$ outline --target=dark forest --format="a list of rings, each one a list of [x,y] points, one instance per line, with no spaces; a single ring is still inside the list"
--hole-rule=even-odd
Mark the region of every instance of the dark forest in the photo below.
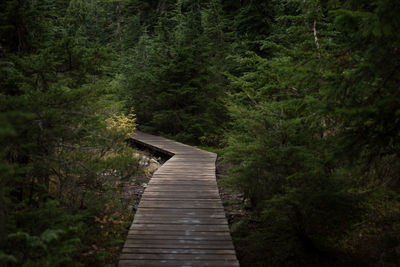
[[[240,266],[400,266],[400,4],[393,0],[130,0],[2,0],[0,7],[0,266],[116,266],[133,214],[128,203],[123,199],[119,183],[136,179],[143,173],[133,148],[126,141],[135,129],[169,138],[218,153],[220,163],[228,168],[219,186],[243,196],[240,215],[229,225]]]

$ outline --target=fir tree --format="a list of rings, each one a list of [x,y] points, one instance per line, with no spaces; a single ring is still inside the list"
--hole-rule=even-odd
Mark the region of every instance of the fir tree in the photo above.
[[[118,180],[129,178],[135,171],[137,166],[132,162],[133,152],[124,142],[135,126],[133,117],[117,116],[118,105],[109,88],[111,80],[111,65],[115,55],[111,49],[98,47],[98,40],[82,39],[89,31],[82,33],[81,28],[89,29],[93,20],[82,20],[93,15],[84,5],[76,9],[81,24],[76,28],[71,27],[72,15],[68,11],[73,3],[46,1],[11,1],[2,2],[1,56],[0,63],[1,69],[0,118],[1,122],[0,141],[2,145],[0,149],[1,186],[0,261],[2,266],[22,266],[97,265],[110,260],[114,242],[124,233],[123,224],[115,228],[115,237],[110,240],[102,240],[100,227],[94,217],[109,216],[115,208],[124,211],[122,203],[109,201],[117,194],[111,188]],[[110,254],[87,258],[81,256],[97,242],[109,247]],[[113,205],[111,209],[104,211],[105,205]],[[128,215],[120,213],[121,218]]]
[[[220,52],[213,51],[224,45],[221,38],[215,42],[211,27],[217,27],[221,25],[211,25],[216,22],[204,21],[207,12],[218,12],[216,4],[203,12],[199,2],[188,3],[179,1],[174,11],[162,14],[156,27],[154,34],[144,33],[139,41],[132,58],[127,57],[125,76],[124,94],[128,95],[129,103],[137,110],[138,121],[142,128],[154,132],[175,136],[179,139],[195,143],[206,139],[218,141],[218,125],[224,120],[224,111],[221,104],[222,89],[219,85],[223,84],[224,80],[219,72],[213,72],[212,68],[218,67],[217,59],[221,59]],[[203,23],[207,24],[209,36],[205,36]],[[218,34],[222,34],[221,29]]]

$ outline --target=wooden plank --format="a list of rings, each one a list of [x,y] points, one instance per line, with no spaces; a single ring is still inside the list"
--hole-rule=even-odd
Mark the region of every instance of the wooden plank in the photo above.
[[[216,179],[216,175],[214,174],[186,174],[174,173],[170,174],[166,173],[160,173],[158,174],[154,174],[152,178],[152,180],[155,179],[178,179],[176,180],[183,179],[194,179],[198,180],[205,179],[214,180]]]
[[[157,224],[168,224],[187,225],[185,224],[194,225],[219,225],[217,224],[223,225],[227,225],[227,223],[226,218],[222,218],[218,219],[214,218],[212,219],[188,218],[176,218],[170,219],[166,218],[144,217],[135,217],[135,223],[144,224],[148,224],[152,223]]]
[[[222,209],[193,209],[195,210],[176,208],[147,208],[143,207],[139,209],[138,208],[137,214],[145,213],[146,214],[166,214],[175,215],[180,214],[178,215],[193,216],[211,216],[211,217],[215,215],[225,215],[224,210]]]
[[[171,194],[169,195],[180,194],[184,195],[187,194],[200,194],[198,195],[205,194],[213,194],[218,195],[219,191],[216,189],[208,189],[210,188],[203,189],[199,189],[197,190],[193,188],[189,188],[186,190],[183,188],[179,188],[179,190],[174,188],[162,187],[150,186],[145,190],[145,194],[150,193]]]
[[[139,208],[143,207],[152,208],[169,208],[190,209],[219,209],[223,210],[222,207],[221,203],[209,202],[206,203],[202,202],[184,201],[186,202],[178,201],[167,201],[147,200],[141,200],[139,204]]]
[[[169,207],[176,208],[183,208],[186,206],[196,206],[196,207],[200,206],[207,209],[210,208],[221,208],[221,203],[222,203],[220,199],[184,199],[186,200],[180,199],[168,198],[163,198],[159,201],[158,198],[151,198],[143,199],[140,201],[147,204],[145,205],[162,205],[161,207],[165,207],[163,206],[162,204],[168,205],[166,207],[169,208]],[[180,192],[183,194],[186,192]],[[164,193],[169,193],[167,192],[161,192]]]
[[[175,195],[178,198],[186,198],[190,199],[199,198],[199,199],[204,198],[215,198],[219,199],[220,198],[219,193],[217,190],[210,189],[198,190],[186,190],[174,191],[166,189],[163,190],[159,189],[154,189],[150,188],[149,191],[145,191],[145,193],[141,196],[144,197],[153,197],[170,198],[174,198]]]
[[[234,248],[231,241],[227,241],[225,246],[221,246],[221,244],[171,244],[165,243],[165,239],[159,244],[148,244],[140,242],[138,243],[131,243],[130,240],[132,239],[127,239],[124,247],[129,248],[159,248],[180,249],[230,249],[234,250]]]
[[[202,185],[204,186],[198,185],[182,185],[182,184],[178,186],[174,185],[170,185],[164,184],[154,185],[152,184],[147,187],[148,190],[151,189],[155,191],[158,189],[162,189],[164,190],[168,189],[168,191],[186,191],[184,190],[193,191],[202,191],[206,190],[211,191],[218,191],[216,187],[212,185],[211,186],[207,185]]]
[[[195,175],[156,175],[151,178],[150,182],[162,182],[164,181],[169,182],[173,181],[177,183],[180,183],[180,181],[189,181],[202,183],[203,182],[211,182],[216,184],[216,176],[214,175],[207,175],[203,176]]]
[[[162,249],[156,248],[145,249],[139,248],[124,248],[122,252],[124,253],[153,254],[199,254],[220,255],[218,254],[227,255],[235,255],[235,251],[234,250],[212,249],[213,250],[207,249],[170,249],[160,248]]]
[[[192,168],[188,167],[184,168],[177,167],[171,166],[173,167],[164,168],[160,168],[154,173],[160,173],[177,174],[181,173],[186,174],[208,174],[210,175],[215,174],[215,168]]]
[[[196,202],[203,203],[217,203],[222,204],[222,203],[217,194],[211,194],[206,192],[202,194],[197,195],[194,197],[186,192],[182,191],[177,194],[168,194],[171,192],[149,192],[145,195],[142,196],[142,201],[160,201],[165,202],[178,201],[182,203],[188,203],[196,201]],[[157,195],[152,195],[152,193],[156,194]]]
[[[213,176],[215,180],[215,175],[214,173],[206,172],[195,172],[177,171],[173,172],[165,171],[160,171],[155,173],[157,175],[167,175],[171,177],[176,176]]]
[[[213,160],[208,161],[210,162],[206,162],[204,161],[198,162],[197,159],[189,160],[188,159],[184,160],[176,160],[172,159],[163,164],[162,167],[163,168],[167,166],[189,167],[191,166],[196,167],[200,167],[202,166],[210,168],[215,168],[215,161]]]
[[[152,240],[156,239],[161,240],[166,240],[170,239],[175,240],[213,240],[226,241],[230,241],[232,240],[228,232],[223,232],[226,234],[224,235],[216,235],[212,234],[204,235],[180,235],[182,234],[176,235],[170,235],[164,234],[167,232],[161,232],[163,233],[154,234],[156,233],[148,234],[133,234],[129,233],[127,237],[127,239],[131,239],[144,240],[142,239]],[[196,232],[191,232],[194,233]]]
[[[168,162],[168,164],[176,163],[178,162],[183,164],[187,164],[187,165],[192,163],[195,164],[205,163],[206,164],[214,163],[215,165],[215,160],[213,159],[199,158],[193,157],[195,158],[179,159],[181,160],[175,159],[175,156],[173,156]]]
[[[221,210],[215,209],[209,210],[195,209],[197,210],[183,209],[177,209],[173,211],[170,209],[160,209],[160,208],[155,210],[147,209],[146,211],[142,211],[146,208],[142,208],[140,209],[139,209],[135,216],[138,215],[150,216],[154,217],[159,216],[171,216],[171,218],[177,217],[177,216],[197,218],[221,218],[225,217],[225,213]]]
[[[164,216],[171,215],[171,219],[178,216],[194,218],[221,218],[225,217],[225,212],[221,209],[192,209],[194,210],[188,209],[176,209],[176,211],[172,212],[171,213],[171,209],[162,208],[158,208],[156,211],[150,210],[144,211],[142,210],[146,208],[142,208],[137,210],[139,211],[135,214],[144,214],[147,216]],[[178,211],[180,212],[175,212]]]
[[[180,198],[192,198],[194,197],[203,198],[203,196],[211,196],[219,198],[219,191],[212,189],[186,190],[174,191],[166,189],[163,190],[159,189],[154,189],[148,186],[149,190],[147,192],[145,189],[145,193],[143,193],[142,197],[150,196],[157,197],[157,196],[164,197],[172,197],[176,196]]]
[[[135,219],[140,218],[153,218],[157,220],[166,219],[166,220],[171,219],[171,220],[176,219],[180,219],[184,218],[189,219],[200,219],[198,220],[207,219],[225,219],[225,215],[221,213],[219,214],[214,214],[210,216],[206,215],[199,215],[193,214],[195,215],[177,214],[172,214],[162,213],[156,214],[158,213],[151,213],[139,212],[135,215]]]
[[[122,260],[128,260],[132,259],[137,260],[236,260],[236,256],[231,254],[180,254],[174,253],[168,254],[158,253],[160,254],[154,253],[155,254],[145,253],[123,253],[120,258]]]
[[[168,186],[183,187],[189,185],[187,186],[210,187],[214,187],[215,190],[217,186],[217,185],[215,181],[211,180],[201,180],[203,181],[195,180],[172,180],[168,179],[164,180],[155,179],[155,180],[150,181],[147,187],[152,186]]]
[[[154,231],[158,230],[163,231],[177,231],[181,230],[186,231],[212,232],[230,231],[227,225],[185,225],[163,224],[147,224],[149,223],[143,224],[135,223],[135,220],[131,226],[131,229],[142,230],[150,230]]]
[[[193,154],[184,154],[186,155],[180,154],[176,154],[168,161],[168,165],[169,163],[178,162],[186,162],[186,161],[195,163],[197,162],[206,161],[209,163],[215,163],[217,156],[215,155],[208,154],[204,154],[200,155],[200,154],[195,153]]]
[[[200,181],[195,179],[189,180],[181,180],[164,178],[161,182],[159,179],[151,179],[148,185],[169,185],[180,186],[191,185],[208,186],[212,186],[216,187],[217,185],[216,181],[212,180],[213,179],[205,180],[200,180]]]
[[[191,177],[202,178],[202,176],[213,177],[211,178],[216,179],[216,175],[215,172],[200,172],[174,171],[164,171],[160,170],[159,172],[155,172],[154,175],[157,176],[168,176],[172,178],[173,177],[177,178],[178,177]]]
[[[200,165],[204,164],[204,167],[207,168],[215,168],[215,161],[214,159],[206,158],[200,158],[196,157],[190,158],[186,158],[186,160],[175,160],[174,155],[173,160],[169,160],[166,164],[161,167],[161,168],[171,166],[188,167],[190,166],[188,165],[192,165],[195,167],[200,167]]]
[[[189,164],[185,165],[179,164],[174,165],[176,164],[170,164],[172,165],[167,165],[160,168],[162,170],[178,171],[180,170],[191,171],[189,170],[196,171],[213,171],[215,170],[215,166],[200,166],[200,163],[199,165],[191,166]]]
[[[177,178],[187,178],[206,179],[211,179],[215,180],[216,179],[216,175],[213,173],[214,174],[205,173],[199,174],[201,173],[163,173],[159,172],[161,173],[155,173],[152,178],[161,178],[166,177],[179,179]]]
[[[215,198],[208,198],[200,199],[180,198],[182,199],[176,198],[150,198],[152,197],[148,198],[142,199],[142,201],[148,203],[145,205],[156,207],[164,208],[168,208],[171,206],[185,209],[194,207],[204,209],[220,209],[222,204],[220,200]],[[164,205],[160,206],[158,206],[160,202],[165,203],[165,207]],[[178,202],[179,200],[180,205],[176,205],[177,200]],[[201,203],[198,202],[201,201]],[[144,206],[139,206],[142,207]]]
[[[211,176],[216,174],[215,170],[211,170],[191,169],[181,169],[175,168],[175,170],[171,169],[159,169],[154,173],[157,174],[163,174],[172,176],[177,175],[207,175]]]
[[[189,260],[185,261],[173,260],[120,260],[118,266],[121,267],[158,267],[163,266],[170,267],[189,266],[198,267],[202,266],[203,267],[225,267],[227,266],[238,267],[239,265],[237,261],[229,261],[209,260],[205,261],[197,260]]]
[[[195,239],[202,238],[207,240],[210,239],[214,239],[218,240],[228,238],[228,240],[231,240],[229,231],[210,232],[177,230],[175,231],[152,230],[139,230],[133,229],[128,231],[128,236],[135,235],[140,235],[144,237],[141,239],[158,239],[155,237],[162,236],[166,239],[176,239],[174,240],[183,239]]]
[[[215,181],[209,180],[197,181],[199,180],[152,180],[154,181],[150,181],[147,187],[158,186],[173,186],[178,187],[182,186],[183,187],[187,185],[188,186],[198,186],[200,189],[200,193],[202,187],[214,187],[214,189],[216,189],[217,185]],[[218,190],[213,190],[213,191],[217,191]]]
[[[213,194],[211,193],[217,194],[220,192],[216,189],[201,190],[189,189],[185,190],[181,188],[177,189],[171,188],[153,187],[155,188],[149,186],[145,191],[145,193],[156,192],[162,193],[162,192],[166,193],[170,192],[170,194],[175,194],[194,193],[208,193]]]
[[[215,162],[215,161],[217,157],[212,155],[207,155],[189,154],[184,155],[180,154],[175,154],[171,162],[178,161],[183,161],[181,162],[189,161],[193,161],[198,162],[202,161]]]
[[[200,175],[196,174],[196,175],[189,174],[185,175],[177,174],[156,174],[151,178],[150,183],[155,182],[161,183],[164,184],[164,182],[175,182],[175,184],[179,183],[179,185],[175,187],[179,188],[182,184],[183,187],[185,184],[184,182],[183,184],[179,181],[192,181],[193,183],[194,184],[199,183],[199,184],[208,182],[213,184],[216,185],[216,177],[217,176],[208,174]],[[219,187],[215,186],[213,187],[216,189]]]
[[[182,201],[184,202],[196,200],[204,201],[206,202],[219,201],[220,204],[223,204],[222,203],[218,197],[219,196],[209,195],[202,195],[201,198],[197,196],[193,197],[185,195],[183,196],[176,195],[178,196],[142,196],[142,200],[145,201],[149,201],[153,200],[160,201]],[[164,193],[168,193],[166,192],[161,192]],[[156,192],[154,193],[158,193],[160,192]]]
[[[187,171],[201,171],[199,172],[206,171],[213,171],[215,170],[215,166],[203,166],[203,167],[199,165],[191,166],[189,164],[185,165],[177,164],[173,164],[165,166],[164,166],[158,169],[161,170],[178,171],[182,170]]]
[[[160,173],[177,174],[181,173],[186,174],[207,174],[211,175],[215,174],[215,169],[209,168],[203,168],[205,169],[197,168],[188,168],[190,167],[185,168],[173,167],[170,167],[166,168],[162,168],[158,169],[155,173]]]
[[[168,195],[162,196],[164,195],[159,195],[159,193],[170,193],[168,192],[148,192],[147,194],[142,196],[142,200],[146,200],[169,201],[175,201],[177,200],[186,202],[187,201],[197,200],[204,201],[210,201],[208,202],[214,201],[218,201],[220,202],[219,196],[214,194],[210,194],[194,195],[195,196],[182,192],[181,194],[175,195]],[[158,195],[151,195],[151,193],[155,193]]]
[[[176,198],[176,200],[189,199],[194,200],[198,198],[199,200],[204,199],[219,199],[219,195],[218,191],[189,191],[191,190],[183,191],[185,190],[179,191],[158,190],[152,191],[154,190],[150,189],[143,194],[142,198],[144,199],[149,198],[169,198],[170,200]]]
[[[239,266],[233,246],[227,222],[217,187],[215,169],[216,154],[161,137],[154,136],[136,131],[133,137],[134,141],[173,156],[154,173],[143,195],[133,222],[129,231],[118,266]]]
[[[215,179],[207,178],[203,178],[194,180],[194,178],[182,178],[178,180],[172,180],[168,178],[155,178],[157,179],[152,179],[147,186],[147,189],[152,187],[157,188],[167,188],[172,190],[170,191],[181,191],[185,189],[191,190],[195,190],[197,188],[198,191],[207,190],[218,191],[218,188]],[[173,183],[171,184],[168,183]]]
[[[214,247],[221,248],[232,247],[232,243],[228,240],[187,240],[165,239],[161,240],[157,239],[128,239],[127,243],[130,244],[139,244],[160,245],[164,245],[167,247],[170,245],[174,245],[178,246],[183,245],[200,245]]]

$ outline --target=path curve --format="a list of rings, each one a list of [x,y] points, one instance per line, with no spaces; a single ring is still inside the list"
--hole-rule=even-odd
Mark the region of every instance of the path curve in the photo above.
[[[119,262],[119,267],[135,266],[239,266],[231,238],[227,222],[216,183],[215,168],[216,154],[161,137],[151,135],[140,132],[136,132],[132,137],[135,141],[152,148],[160,150],[172,156],[169,160],[160,167],[153,175],[143,195],[128,234]]]

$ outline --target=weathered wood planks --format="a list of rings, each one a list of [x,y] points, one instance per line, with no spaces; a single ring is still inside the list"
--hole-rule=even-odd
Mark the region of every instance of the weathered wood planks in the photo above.
[[[215,162],[217,155],[203,150],[157,136],[137,132],[131,137],[137,142],[141,144],[163,152],[173,157],[155,172],[143,195],[133,222],[129,231],[119,262],[119,267],[133,266],[239,266],[231,238],[227,222],[219,195],[215,174]]]

